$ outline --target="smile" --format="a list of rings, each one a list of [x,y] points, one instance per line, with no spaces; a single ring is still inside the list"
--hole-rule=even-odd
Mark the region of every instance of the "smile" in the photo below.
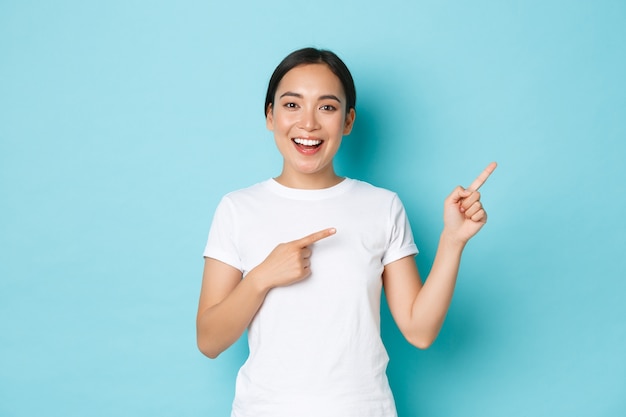
[[[299,138],[294,138],[293,141],[294,142],[298,145],[309,147],[315,147],[319,146],[322,142],[322,140],[307,139]]]

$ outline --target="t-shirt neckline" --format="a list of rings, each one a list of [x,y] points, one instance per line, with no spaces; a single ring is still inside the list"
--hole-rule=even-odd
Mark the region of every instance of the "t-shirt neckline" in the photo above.
[[[341,182],[331,187],[322,189],[300,189],[287,187],[279,183],[273,177],[267,180],[263,183],[270,191],[282,197],[297,200],[320,200],[335,197],[344,193],[353,185],[354,181],[355,180],[345,177]]]

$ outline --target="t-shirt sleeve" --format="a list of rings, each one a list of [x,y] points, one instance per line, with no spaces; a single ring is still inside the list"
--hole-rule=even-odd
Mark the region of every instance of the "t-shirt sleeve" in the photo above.
[[[413,236],[409,221],[402,203],[397,195],[394,195],[391,205],[390,212],[390,226],[389,243],[388,248],[384,255],[382,260],[384,265],[388,264],[404,257],[417,254],[418,250],[414,242]]]
[[[236,219],[233,202],[226,196],[221,200],[216,209],[208,236],[207,243],[204,250],[203,256],[215,259],[242,270],[242,264],[234,237],[238,236]]]

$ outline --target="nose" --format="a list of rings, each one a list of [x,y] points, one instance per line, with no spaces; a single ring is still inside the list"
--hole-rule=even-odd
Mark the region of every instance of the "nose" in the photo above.
[[[300,128],[307,131],[313,131],[319,128],[319,124],[315,108],[311,108],[306,110],[302,112],[302,116],[300,120]]]

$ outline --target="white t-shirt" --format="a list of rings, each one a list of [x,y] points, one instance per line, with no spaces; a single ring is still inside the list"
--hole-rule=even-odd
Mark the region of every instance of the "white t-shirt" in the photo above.
[[[229,194],[222,199],[215,213],[204,255],[226,263],[242,271],[243,276],[263,261],[278,244],[298,239],[325,228],[336,227],[336,234],[312,244],[311,276],[290,286],[271,289],[248,329],[249,357],[238,373],[232,417],[392,417],[397,415],[386,375],[388,357],[380,336],[380,302],[384,264],[418,253],[403,206],[396,194],[361,181],[346,179],[334,187],[316,190],[290,189],[272,179]]]

